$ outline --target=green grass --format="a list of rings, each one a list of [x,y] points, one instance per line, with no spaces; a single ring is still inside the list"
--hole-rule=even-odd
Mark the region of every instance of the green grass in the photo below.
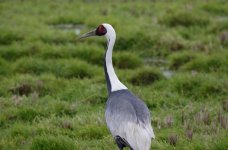
[[[209,20],[206,18],[208,16],[201,14],[190,11],[184,11],[176,12],[176,10],[170,10],[159,22],[162,24],[164,24],[171,27],[184,26],[182,27],[199,26],[205,26],[209,24]],[[203,16],[204,16],[206,17],[202,17]]]
[[[143,67],[145,68],[141,68],[135,71],[134,75],[130,78],[130,82],[134,85],[148,85],[154,83],[155,81],[163,79],[164,77],[160,71],[156,68],[150,67]]]
[[[0,111],[0,150],[20,149],[25,150],[102,150],[112,150],[117,148],[113,138],[107,128],[104,117],[106,99],[108,95],[103,70],[103,60],[106,44],[104,37],[91,38],[84,40],[78,40],[77,32],[84,33],[91,30],[104,22],[112,24],[117,32],[116,44],[114,48],[113,59],[115,70],[119,77],[130,90],[145,101],[152,114],[152,124],[157,138],[152,141],[151,149],[205,150],[203,149],[224,150],[228,149],[227,135],[228,121],[228,74],[228,23],[227,19],[228,7],[226,0],[190,1],[147,1],[107,1],[76,1],[72,0],[64,1],[29,1],[1,0],[0,5]],[[165,76],[166,71],[171,72],[170,76]]]
[[[32,146],[29,148],[32,150],[48,150],[52,149],[61,150],[67,150],[76,149],[76,144],[69,138],[63,137],[65,136],[60,137],[52,136],[43,135],[43,136],[38,137],[33,140],[32,142]]]

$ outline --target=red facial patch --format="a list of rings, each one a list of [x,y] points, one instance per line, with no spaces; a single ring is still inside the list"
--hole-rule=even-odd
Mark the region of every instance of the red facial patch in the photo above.
[[[106,34],[107,32],[106,28],[102,25],[99,25],[97,29],[96,30],[96,35],[101,36]]]

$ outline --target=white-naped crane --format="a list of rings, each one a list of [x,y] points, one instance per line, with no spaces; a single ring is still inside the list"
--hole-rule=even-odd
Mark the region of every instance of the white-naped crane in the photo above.
[[[155,136],[151,124],[150,112],[148,108],[142,100],[132,94],[124,84],[120,82],[114,70],[112,60],[112,54],[114,45],[116,38],[116,34],[114,28],[110,24],[104,23],[100,25],[95,29],[89,32],[80,36],[80,39],[85,38],[91,36],[105,36],[107,40],[107,48],[106,53],[104,59],[104,70],[107,83],[108,92],[109,94],[108,99],[106,105],[105,116],[107,125],[117,144],[120,150],[121,150],[125,147],[129,147],[132,150],[150,150],[151,140],[155,138]]]

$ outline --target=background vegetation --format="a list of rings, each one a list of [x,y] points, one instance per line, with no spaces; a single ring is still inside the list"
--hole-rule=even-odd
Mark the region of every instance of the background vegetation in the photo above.
[[[106,126],[104,118],[104,111],[107,93],[103,70],[103,59],[105,43],[105,38],[92,38],[81,41],[77,40],[77,36],[96,27],[103,22],[108,22],[115,27],[117,34],[117,40],[113,56],[116,71],[121,80],[139,97],[145,101],[152,114],[152,123],[156,136],[152,143],[152,149],[172,149],[223,150],[228,149],[228,58],[228,4],[226,0],[207,0],[145,1],[126,0],[122,1],[77,0],[57,0],[53,1],[39,0],[0,0],[0,150],[14,150],[18,149],[33,150],[70,150],[74,149],[83,150],[110,150],[118,149]]]

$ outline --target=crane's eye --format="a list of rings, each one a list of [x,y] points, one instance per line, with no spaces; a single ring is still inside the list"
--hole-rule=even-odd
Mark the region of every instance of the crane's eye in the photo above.
[[[96,35],[101,36],[106,34],[107,32],[106,28],[102,25],[99,25],[97,29],[96,30]]]

